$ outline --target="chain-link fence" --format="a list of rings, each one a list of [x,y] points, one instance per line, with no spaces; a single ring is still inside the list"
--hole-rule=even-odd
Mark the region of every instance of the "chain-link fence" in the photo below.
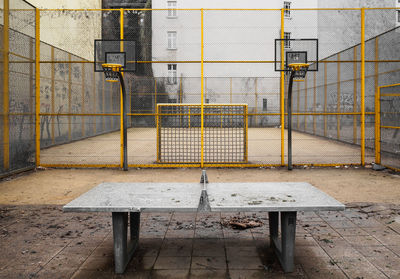
[[[35,84],[35,9],[29,4],[21,0],[2,3],[0,27],[1,52],[0,79],[0,90],[1,94],[0,103],[1,110],[0,131],[1,138],[0,139],[1,146],[0,153],[0,174],[6,174],[18,170],[35,167],[35,96],[34,92]]]
[[[379,93],[380,97],[379,102],[379,107],[377,113],[377,155],[376,153],[377,162],[383,165],[383,166],[391,168],[400,172],[400,98],[400,84],[395,84],[379,87]]]
[[[23,164],[34,165],[37,150],[36,164],[44,166],[118,167],[122,165],[122,149],[120,88],[117,83],[106,83],[102,73],[94,73],[94,39],[118,40],[122,38],[136,42],[136,72],[124,74],[128,106],[128,162],[130,167],[145,167],[174,166],[157,162],[157,105],[165,103],[190,104],[248,104],[247,163],[232,163],[232,166],[270,166],[287,164],[287,128],[287,76],[275,71],[274,38],[319,38],[319,62],[319,71],[308,73],[304,81],[295,83],[293,93],[293,160],[294,164],[335,165],[372,163],[375,159],[375,110],[377,87],[398,82],[400,69],[398,32],[395,9],[236,10],[232,9],[152,10],[149,2],[144,9],[60,10],[38,10],[35,22],[35,11],[15,10],[18,16],[10,16],[9,31],[16,29],[15,44],[9,43],[22,58],[9,53],[18,63],[8,63],[20,74],[10,74],[9,80],[25,90],[15,90],[16,101],[4,103],[5,97],[1,99],[3,111],[3,126],[14,121],[11,129],[2,129],[2,165],[19,160]],[[35,24],[36,20],[40,31],[39,48],[35,50]],[[12,155],[18,148],[27,152],[27,157]],[[11,105],[19,102],[15,113],[26,113],[12,116]],[[18,145],[16,137],[23,139],[29,146]],[[39,69],[35,70],[35,56],[40,57]],[[35,105],[40,110],[37,115],[39,120],[35,126]],[[35,94],[35,79],[38,83],[39,94]],[[16,78],[23,74],[26,83]],[[12,30],[11,21],[18,22]],[[19,22],[16,18],[28,18]],[[40,72],[40,79],[34,76]]]

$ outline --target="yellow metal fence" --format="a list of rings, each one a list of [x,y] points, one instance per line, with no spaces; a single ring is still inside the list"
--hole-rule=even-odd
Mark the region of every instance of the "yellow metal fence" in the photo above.
[[[118,167],[123,165],[120,127],[122,122],[119,86],[105,83],[103,75],[93,71],[93,39],[128,39],[137,41],[137,73],[125,73],[126,86],[128,93],[128,164],[132,167],[199,167],[203,164],[171,164],[157,162],[157,106],[163,103],[200,104],[200,122],[204,125],[204,104],[247,104],[248,156],[246,163],[214,163],[207,166],[251,167],[270,166],[282,166],[286,164],[286,76],[274,72],[273,39],[286,37],[289,31],[294,38],[318,37],[320,44],[319,72],[309,72],[304,82],[295,83],[293,97],[294,149],[293,158],[296,165],[334,166],[341,165],[364,165],[377,160],[377,121],[378,87],[398,83],[400,70],[398,35],[399,30],[393,20],[396,8],[356,9],[290,9],[291,20],[287,16],[287,9],[178,9],[173,13],[166,9],[128,9],[78,10],[10,9],[5,0],[3,21],[2,106],[2,173],[22,166],[11,167],[10,161],[16,160],[9,143],[15,142],[9,132],[13,115],[9,108],[11,97],[18,95],[20,85],[12,79],[17,75],[8,69],[22,61],[9,61],[12,56],[27,60],[29,81],[26,91],[30,98],[21,97],[22,112],[30,115],[22,119],[30,126],[26,160],[30,165],[56,167]],[[20,16],[22,23],[13,25],[8,22],[10,12]],[[19,45],[31,46],[26,59],[19,56]],[[315,18],[315,24],[296,20],[296,18]],[[7,80],[16,83],[15,90],[8,85]],[[168,41],[167,36],[176,37],[176,41]],[[26,37],[12,36],[13,31]],[[201,144],[205,140],[201,132]],[[203,144],[199,152],[204,152]]]

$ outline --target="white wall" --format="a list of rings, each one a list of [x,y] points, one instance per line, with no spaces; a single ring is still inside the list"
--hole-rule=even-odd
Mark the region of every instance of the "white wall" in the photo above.
[[[281,10],[269,11],[204,11],[204,61],[274,61],[274,39],[280,38],[281,20]],[[268,97],[269,108],[279,109],[279,96],[275,93],[279,92],[279,73],[274,71],[274,63],[226,63],[220,64],[204,63],[204,74],[207,79],[206,90],[206,97],[212,103],[230,102],[230,78],[233,77],[232,88],[233,93],[243,93],[233,95],[233,103],[247,103],[254,107],[256,102],[254,95],[257,91],[260,97],[257,102],[258,112],[262,106],[263,94]],[[152,25],[153,60],[164,61],[201,60],[201,11],[177,11],[177,18],[172,19],[167,17],[167,11],[153,12]],[[200,8],[211,9],[279,9],[283,8],[283,0],[224,1],[197,1],[177,0],[178,9],[196,9]],[[317,13],[314,11],[309,13],[307,18],[297,16],[294,11],[291,18],[285,20],[285,31],[292,32],[292,38],[315,38],[317,34],[316,28],[317,18]],[[177,63],[178,77],[200,77],[201,73],[200,64],[185,63],[185,64]],[[200,102],[200,78],[186,79],[183,85],[184,90],[196,91],[197,96],[190,95],[184,102]],[[167,31],[177,31],[177,50],[167,50]],[[305,8],[316,7],[317,0],[304,1],[298,0],[292,0],[292,8]],[[155,76],[168,76],[167,64],[153,64],[153,71]],[[153,0],[153,8],[167,8],[167,0]],[[177,92],[177,86],[167,86],[170,92]]]
[[[94,39],[101,38],[101,12],[81,11],[41,11],[41,20],[40,24],[41,28],[40,36],[40,40],[63,50],[89,60],[93,60],[93,43]],[[101,0],[31,0],[30,3],[38,8],[43,9],[101,9]],[[48,57],[44,57],[46,60]]]

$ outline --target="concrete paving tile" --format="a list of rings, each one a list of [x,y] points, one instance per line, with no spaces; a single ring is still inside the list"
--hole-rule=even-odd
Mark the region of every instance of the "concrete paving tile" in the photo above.
[[[237,230],[223,229],[223,232],[224,238],[240,238],[242,239],[251,238],[253,237],[250,231],[246,231],[246,230],[241,231]]]
[[[192,222],[194,223],[196,219],[197,213],[195,212],[175,212],[172,217],[171,220],[172,224],[174,222],[180,221],[178,222]]]
[[[319,246],[297,246],[295,249],[295,257],[311,257],[330,258],[326,252]]]
[[[400,256],[400,244],[396,246],[390,245],[392,246],[386,246],[387,248],[396,254],[398,255],[396,256]]]
[[[370,236],[343,236],[343,238],[349,242],[352,246],[377,246],[382,245],[381,243],[372,236],[368,235]]]
[[[264,269],[264,267],[261,261],[260,257],[250,256],[236,256],[232,257],[228,257],[228,264],[229,270],[240,269]]]
[[[327,221],[328,225],[335,229],[350,228],[358,228],[358,226],[351,221],[347,219],[343,220]]]
[[[318,214],[323,220],[328,221],[335,221],[344,220],[348,220],[348,218],[339,211],[322,211],[318,212]]]
[[[113,272],[107,271],[108,272],[104,271],[86,270],[79,270],[70,278],[73,279],[106,279],[113,278],[114,274]]]
[[[227,266],[226,259],[226,257],[201,257],[193,256],[192,259],[191,265],[191,269],[198,269],[217,270],[226,270]]]
[[[151,270],[153,267],[157,258],[157,256],[147,257],[142,257],[134,255],[133,259],[131,260],[127,266],[126,272],[132,272],[140,270]]]
[[[74,273],[76,272],[76,268],[61,268],[63,267],[51,268],[46,267],[37,273],[37,275],[32,278],[43,279],[55,279],[53,278],[62,279],[67,279],[71,278]]]
[[[150,279],[151,277],[151,271],[147,270],[145,271],[127,271],[123,274],[114,274],[112,278],[115,279]]]
[[[192,269],[190,272],[190,279],[224,279],[229,278],[228,276],[228,272],[225,270],[214,270],[196,269]]]
[[[247,246],[251,246],[255,245],[255,241],[251,238],[243,239],[238,239],[226,238],[224,239],[225,245],[225,247]]]
[[[384,274],[373,265],[364,257],[352,257],[348,258],[342,258],[339,262],[338,260],[337,264],[349,278],[387,278]]]
[[[311,236],[296,236],[295,243],[296,247],[299,246],[318,246],[318,244],[315,239]]]
[[[263,270],[230,270],[229,273],[230,277],[228,278],[233,279],[256,279],[273,278],[277,278],[275,277],[270,277],[270,275],[267,271]],[[283,276],[278,278],[286,278],[282,275],[280,276]]]
[[[74,245],[76,246],[68,246],[63,249],[58,255],[66,255],[81,256],[86,258],[87,257],[95,250],[95,247],[89,247],[78,245]]]
[[[295,257],[295,262],[296,264],[300,264],[303,268],[305,270],[312,269],[310,268],[319,269],[337,269],[339,268],[336,263],[337,262],[328,257],[315,257],[303,256],[301,257]]]
[[[80,269],[85,270],[92,270],[106,272],[112,272],[114,269],[113,258],[111,257],[90,257],[81,265]]]
[[[319,242],[321,246],[330,257],[336,260],[344,257],[348,258],[352,257],[354,258],[363,257],[361,253],[357,251],[355,247],[351,246],[348,242],[342,239],[338,239],[331,242],[324,243],[326,242]]]
[[[94,257],[113,257],[114,255],[113,247],[98,247],[92,252],[91,256]]]
[[[182,256],[180,257],[190,256],[191,254],[193,244],[193,240],[191,239],[178,239],[174,238],[172,239],[165,239],[163,244],[161,247],[159,255],[162,257],[170,256],[175,257],[177,257]]]
[[[184,256],[176,257],[165,256],[163,257],[159,256],[156,261],[154,265],[154,269],[169,269],[167,270],[174,269],[189,269],[191,261],[191,257],[182,257]]]
[[[306,273],[308,279],[322,279],[320,278],[329,279],[347,279],[347,276],[339,269],[321,269],[312,267],[310,268],[305,269],[305,273]]]
[[[25,268],[25,270],[23,266],[21,266],[20,269],[12,268],[6,268],[2,270],[0,270],[0,278],[10,279],[13,278],[20,279],[31,278],[35,278],[36,274],[38,273],[39,269],[35,269],[35,270]]]
[[[188,230],[177,230],[169,228],[167,232],[166,233],[165,237],[168,238],[190,238],[194,237],[194,229]]]
[[[400,241],[400,235],[386,228],[386,229],[381,230],[374,228],[366,228],[365,230],[373,236],[382,243],[387,246],[395,246],[399,245]]]
[[[47,263],[45,266],[46,269],[64,269],[71,268],[76,270],[78,268],[85,262],[88,256],[81,255],[77,254],[76,255],[68,253],[69,254],[62,254],[60,253]]]
[[[400,271],[400,257],[399,257],[394,253],[385,247],[381,246],[382,247],[361,247],[364,248],[360,252],[364,255],[365,255],[368,261],[370,262],[379,269],[385,272],[387,271],[391,271],[395,270]]]
[[[384,226],[384,225],[372,217],[364,217],[362,218],[351,218],[351,221],[358,226],[362,228],[383,228]]]
[[[185,279],[189,278],[189,271],[188,269],[178,270],[180,269],[174,270],[169,269],[167,270],[153,270],[151,273],[151,278],[154,279],[165,279],[169,278],[178,279]]]
[[[216,229],[210,228],[206,228],[200,229],[202,228],[196,228],[195,233],[195,238],[222,238],[224,237],[222,229],[214,230]]]
[[[254,242],[254,245],[252,246],[230,246],[226,247],[226,250],[227,256],[229,259],[235,257],[235,256],[240,257],[255,257],[259,256],[257,249]]]
[[[194,239],[193,246],[192,255],[195,256],[213,256],[217,257],[221,256],[225,256],[225,250],[224,243],[223,239]]]
[[[363,235],[368,236],[369,234],[367,232],[360,228],[355,228],[349,227],[351,228],[333,228],[342,236],[348,236]]]
[[[363,256],[368,257],[379,257],[383,255],[391,255],[395,257],[399,257],[388,248],[382,245],[380,246],[361,246],[355,247]]]

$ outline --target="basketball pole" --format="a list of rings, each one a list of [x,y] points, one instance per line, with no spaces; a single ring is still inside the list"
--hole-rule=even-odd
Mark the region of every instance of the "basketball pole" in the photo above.
[[[124,80],[123,76],[120,71],[117,72],[119,80],[122,93],[122,101],[121,99],[122,105],[123,125],[122,124],[123,134],[123,170],[126,171],[128,170],[127,141],[127,109],[126,94]]]
[[[295,73],[296,72],[292,70],[291,72],[290,70],[290,75],[288,91],[288,97],[287,102],[288,108],[287,106],[288,120],[288,166],[288,170],[292,170],[292,93],[293,81]]]

